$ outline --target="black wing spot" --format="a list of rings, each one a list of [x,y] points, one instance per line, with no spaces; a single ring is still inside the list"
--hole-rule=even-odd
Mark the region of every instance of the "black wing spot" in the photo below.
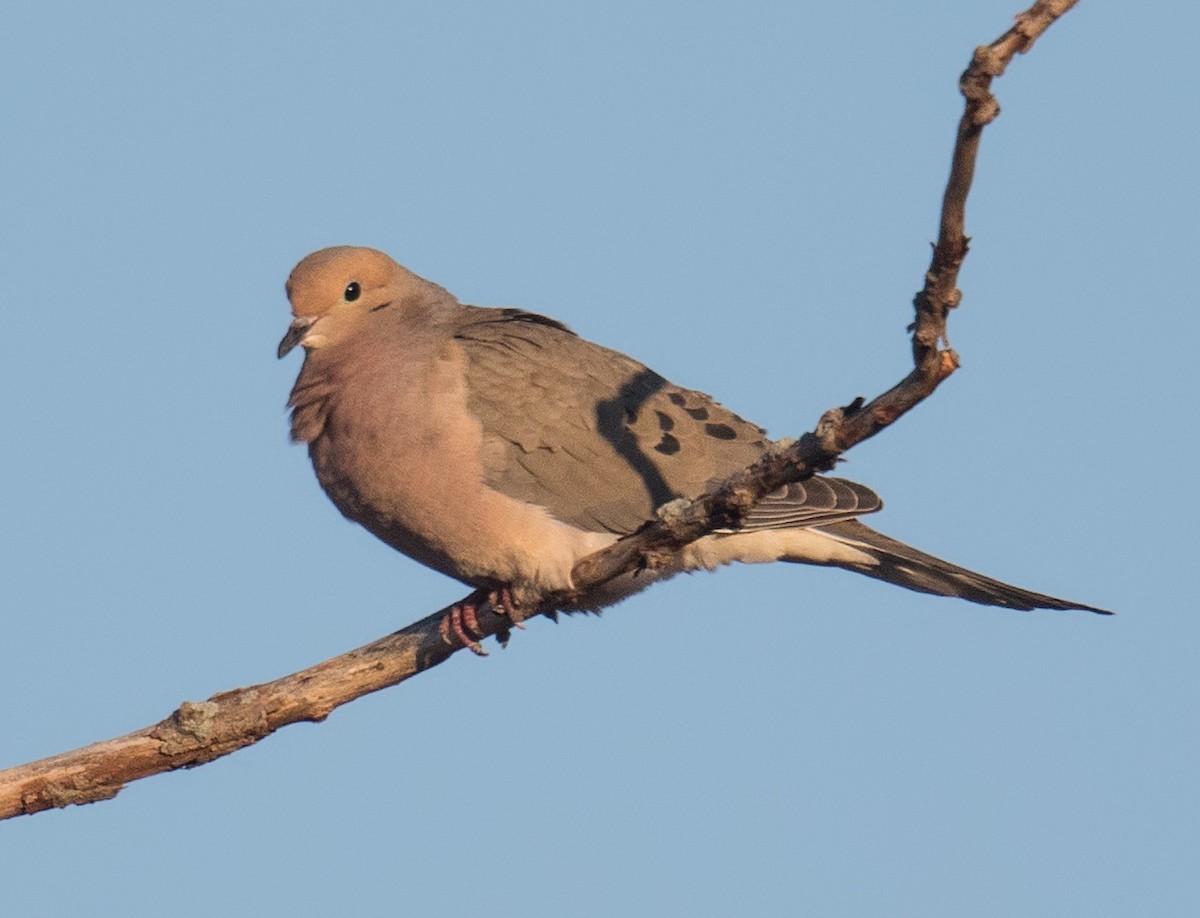
[[[681,407],[685,404],[686,400],[682,394],[676,392],[668,393],[669,400],[674,404]]]
[[[736,439],[737,435],[736,431],[729,425],[721,423],[709,423],[705,425],[705,432],[711,437],[722,440],[729,440]]]
[[[708,409],[702,406],[697,408],[685,408],[686,413],[695,420],[702,421],[706,420],[709,416]]]
[[[659,452],[665,455],[673,455],[679,452],[681,448],[680,441],[670,433],[664,433],[662,438],[659,443],[655,445],[654,449]]]
[[[667,384],[666,380],[646,368],[642,368],[639,372],[628,378],[613,398],[598,402],[595,407],[596,432],[605,439],[641,480],[650,506],[656,507],[678,496],[671,488],[638,439],[623,421],[631,415],[636,418],[638,408],[657,392],[661,392]],[[664,436],[663,448],[670,451],[671,445]],[[678,393],[667,393],[672,398]],[[627,499],[634,500],[631,493]]]
[[[655,413],[657,417],[660,430],[665,431],[669,431],[673,429],[675,422],[670,416],[663,412],[655,410]]]

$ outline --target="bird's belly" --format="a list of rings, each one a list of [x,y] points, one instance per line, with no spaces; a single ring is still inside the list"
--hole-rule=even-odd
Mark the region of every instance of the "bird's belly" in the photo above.
[[[613,534],[582,531],[553,517],[543,508],[513,499],[485,486],[476,448],[457,435],[435,443],[373,443],[357,432],[354,463],[348,464],[346,451],[338,449],[336,430],[329,430],[310,444],[310,452],[319,482],[341,512],[389,545],[428,567],[476,587],[510,586],[523,601],[532,602],[545,593],[571,589],[570,571],[578,559],[615,541]],[[438,463],[428,462],[430,454],[438,457]]]

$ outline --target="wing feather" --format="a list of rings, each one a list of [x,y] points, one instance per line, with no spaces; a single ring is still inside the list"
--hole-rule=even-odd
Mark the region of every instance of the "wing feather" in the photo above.
[[[770,444],[765,432],[700,392],[681,388],[629,357],[580,338],[559,322],[519,310],[471,308],[454,337],[467,356],[469,407],[483,425],[486,484],[507,496],[542,506],[560,520],[590,531],[631,532],[653,515],[655,508],[676,497],[700,495],[710,483],[754,462]],[[868,488],[841,479],[820,477],[783,489],[765,499],[747,518],[746,529],[788,528],[842,520],[879,509],[881,502]]]

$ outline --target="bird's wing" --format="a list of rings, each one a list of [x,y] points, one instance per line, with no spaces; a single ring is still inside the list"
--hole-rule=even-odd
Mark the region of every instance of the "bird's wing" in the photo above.
[[[467,356],[468,408],[483,426],[486,484],[507,496],[544,507],[557,518],[585,530],[628,534],[653,515],[654,509],[674,498],[699,496],[708,485],[755,461],[770,444],[763,430],[731,412],[703,393],[678,387],[633,359],[580,338],[559,322],[519,310],[468,308],[453,336]],[[880,508],[880,501],[868,488],[838,479],[815,478],[772,494],[749,515],[744,528],[788,528],[842,520]]]

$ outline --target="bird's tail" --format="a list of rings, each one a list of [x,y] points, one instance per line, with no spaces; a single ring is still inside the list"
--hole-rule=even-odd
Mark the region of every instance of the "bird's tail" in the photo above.
[[[1023,610],[1043,609],[1064,610],[1084,610],[1102,614],[1111,614],[1107,610],[1026,590],[960,567],[920,551],[876,531],[856,520],[852,520],[813,528],[820,532],[874,560],[835,560],[836,565],[917,591],[939,595],[960,597],[977,603]]]

